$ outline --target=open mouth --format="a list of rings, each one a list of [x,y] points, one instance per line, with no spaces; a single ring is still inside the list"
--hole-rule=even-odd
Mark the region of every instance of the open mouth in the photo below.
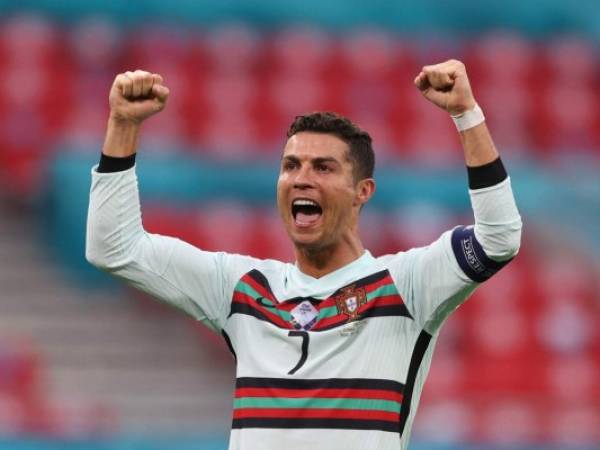
[[[292,215],[297,226],[302,227],[308,227],[316,223],[322,215],[323,210],[317,202],[309,199],[297,199],[292,202]]]

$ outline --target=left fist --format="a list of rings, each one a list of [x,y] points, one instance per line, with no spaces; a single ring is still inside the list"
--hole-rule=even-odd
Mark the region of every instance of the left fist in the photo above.
[[[449,60],[440,64],[424,66],[419,74],[414,81],[415,85],[427,99],[453,116],[458,115],[474,108],[476,104],[467,75],[465,66],[462,62],[455,60]]]

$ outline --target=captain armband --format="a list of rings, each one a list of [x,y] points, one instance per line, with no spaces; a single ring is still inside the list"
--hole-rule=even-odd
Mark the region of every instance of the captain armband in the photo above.
[[[460,226],[455,229],[452,234],[451,240],[453,251],[459,265],[465,274],[472,280],[476,282],[484,282],[509,263],[512,258],[504,261],[495,261],[489,258],[477,240],[475,235],[473,226]]]

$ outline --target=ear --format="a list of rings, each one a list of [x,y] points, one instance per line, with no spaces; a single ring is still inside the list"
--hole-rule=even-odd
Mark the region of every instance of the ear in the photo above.
[[[362,207],[363,205],[367,203],[374,193],[376,189],[375,179],[371,178],[367,178],[360,180],[357,184],[357,188],[356,192],[355,205]]]

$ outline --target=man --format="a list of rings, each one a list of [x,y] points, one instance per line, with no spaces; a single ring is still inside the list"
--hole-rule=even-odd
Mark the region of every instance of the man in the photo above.
[[[363,248],[358,232],[358,215],[375,191],[373,152],[369,135],[341,116],[327,112],[298,117],[288,131],[277,187],[277,206],[295,250],[296,264],[221,253],[204,252],[176,239],[146,233],[142,227],[134,161],[141,122],[163,108],[170,92],[159,75],[138,71],[117,75],[110,93],[111,112],[101,162],[93,169],[86,253],[89,262],[183,310],[223,335],[237,359],[237,375],[230,449],[249,450],[281,449],[374,450],[405,449],[441,322],[481,283],[494,274],[519,251],[521,223],[508,179],[472,93],[463,63],[453,60],[423,68],[414,83],[427,99],[451,114],[459,130],[467,166],[476,226],[454,228],[426,247],[376,258]]]

